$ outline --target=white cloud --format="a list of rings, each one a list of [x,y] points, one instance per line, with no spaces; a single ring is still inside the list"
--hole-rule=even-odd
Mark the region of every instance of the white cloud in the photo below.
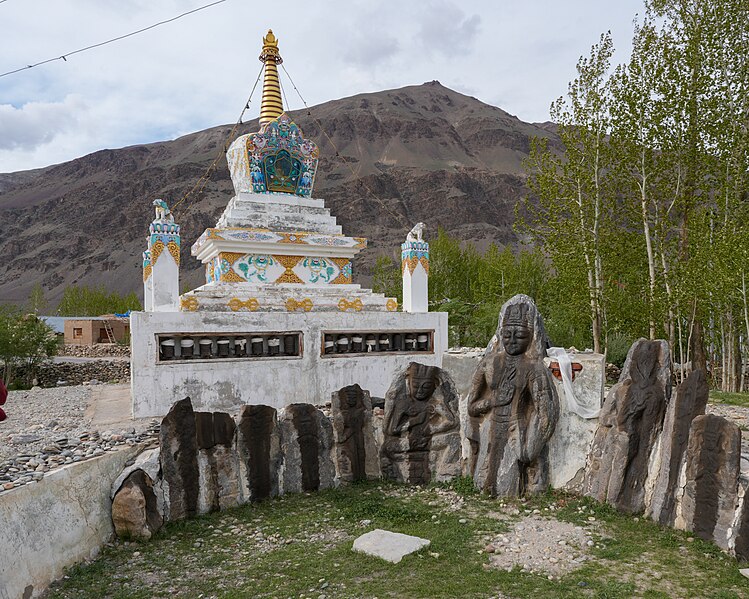
[[[447,56],[465,55],[471,53],[474,43],[479,32],[481,18],[477,13],[469,16],[455,4],[444,0],[437,0],[429,4],[424,10],[420,26],[419,37],[424,46],[431,51]]]
[[[8,104],[0,104],[0,150],[12,150],[31,151],[41,145],[50,143],[59,135],[73,129],[84,115],[86,108],[85,103],[79,95],[69,95],[61,102],[29,102],[18,108]]]

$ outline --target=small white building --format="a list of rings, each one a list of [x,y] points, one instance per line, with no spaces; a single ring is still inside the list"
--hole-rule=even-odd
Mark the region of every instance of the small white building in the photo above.
[[[365,239],[345,236],[321,199],[312,198],[319,149],[282,110],[276,65],[281,62],[276,40],[271,32],[265,37],[261,59],[266,65],[259,132],[238,137],[226,153],[235,192],[214,228],[208,228],[192,246],[192,254],[205,265],[206,284],[179,297],[180,230],[163,202],[155,201],[157,217],[150,225],[148,247],[144,255],[144,312],[131,312],[133,417],[163,416],[174,402],[189,395],[197,410],[234,410],[242,404],[264,404],[278,407],[298,402],[325,404],[339,388],[356,383],[376,396],[383,396],[395,374],[413,361],[440,366],[447,343],[447,313],[427,313],[428,244],[422,240],[419,226],[403,246],[404,295],[408,303],[406,312],[399,312],[397,301],[352,283],[352,257],[367,245]]]

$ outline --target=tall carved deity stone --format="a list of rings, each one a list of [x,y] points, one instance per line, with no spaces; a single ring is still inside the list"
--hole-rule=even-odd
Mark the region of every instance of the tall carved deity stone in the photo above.
[[[348,482],[371,479],[378,479],[380,475],[378,456],[372,421],[372,406],[369,392],[355,384],[343,388],[333,393],[331,406],[335,447],[337,474],[340,480]]]
[[[448,480],[460,474],[460,440],[458,410],[458,396],[453,382],[445,370],[412,362],[407,369],[396,377],[385,398],[384,441],[381,451],[381,465],[384,477],[399,481],[417,484]]]
[[[548,369],[543,364],[547,343],[541,316],[532,300],[525,295],[517,295],[509,300],[502,308],[497,332],[475,372],[467,400],[469,420],[467,434],[472,448],[468,466],[477,487],[493,495],[519,496],[545,491],[549,481],[548,442],[555,428],[559,415],[559,400]]]

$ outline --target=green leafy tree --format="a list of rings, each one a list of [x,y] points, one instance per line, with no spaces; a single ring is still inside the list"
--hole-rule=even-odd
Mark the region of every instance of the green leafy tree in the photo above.
[[[0,307],[0,359],[2,363],[3,378],[8,385],[12,382],[19,367],[25,367],[31,374],[39,364],[48,357],[56,353],[58,345],[58,340],[53,330],[33,314],[25,314],[20,310],[9,307]]]
[[[62,316],[99,316],[104,314],[125,313],[129,310],[141,310],[142,306],[136,294],[132,293],[123,296],[115,292],[109,292],[102,286],[92,288],[84,286],[72,286],[65,289],[58,307],[58,313]]]

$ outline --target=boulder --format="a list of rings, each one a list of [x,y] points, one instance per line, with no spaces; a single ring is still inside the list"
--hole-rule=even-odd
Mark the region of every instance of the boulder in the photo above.
[[[130,538],[147,540],[162,527],[164,521],[163,514],[159,511],[157,499],[154,490],[154,482],[148,474],[142,470],[136,468],[124,480],[115,495],[112,504],[112,518],[116,534],[121,538]]]

